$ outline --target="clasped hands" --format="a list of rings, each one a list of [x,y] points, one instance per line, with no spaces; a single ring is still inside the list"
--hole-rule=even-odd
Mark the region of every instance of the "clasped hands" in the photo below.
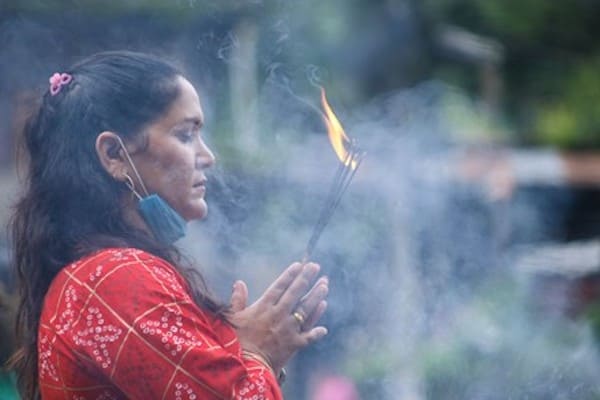
[[[322,276],[315,281],[320,269],[319,264],[309,263],[293,263],[277,278],[257,301],[247,307],[248,291],[246,284],[242,281],[235,281],[231,298],[231,314],[230,319],[236,329],[242,350],[257,354],[266,359],[270,366],[277,373],[293,355],[298,350],[320,339],[327,334],[327,328],[315,325],[327,308],[326,298],[328,293],[328,277]]]

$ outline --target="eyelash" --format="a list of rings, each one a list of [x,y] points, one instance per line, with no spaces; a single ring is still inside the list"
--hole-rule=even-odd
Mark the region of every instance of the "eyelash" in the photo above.
[[[192,141],[198,134],[199,136],[199,132],[193,129],[189,129],[187,130],[178,132],[177,136],[179,137],[182,142],[186,143]]]

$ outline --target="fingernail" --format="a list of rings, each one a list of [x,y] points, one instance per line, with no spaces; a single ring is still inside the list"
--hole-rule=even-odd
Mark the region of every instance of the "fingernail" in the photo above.
[[[318,264],[310,263],[305,265],[304,270],[307,274],[314,275],[318,272],[319,268]]]
[[[319,297],[324,297],[326,296],[328,292],[328,288],[325,286],[320,286],[319,289],[318,293]]]
[[[302,269],[301,264],[297,263],[293,263],[286,269],[286,273],[290,275],[288,276],[295,277],[302,271]]]

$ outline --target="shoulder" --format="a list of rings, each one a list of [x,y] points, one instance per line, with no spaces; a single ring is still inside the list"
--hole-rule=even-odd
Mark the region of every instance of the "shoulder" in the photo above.
[[[61,272],[70,277],[86,281],[92,282],[109,274],[113,274],[120,270],[138,273],[145,271],[143,270],[154,271],[176,273],[175,268],[167,261],[159,257],[145,251],[135,248],[108,248],[93,253],[74,262],[64,268]]]
[[[120,294],[124,298],[140,290],[151,290],[156,289],[166,295],[177,293],[187,295],[186,285],[184,280],[175,268],[165,260],[152,254],[136,248],[108,248],[91,254],[78,260],[63,268],[52,283],[48,296],[64,294],[65,287],[80,288],[97,293]]]
[[[159,257],[145,251],[135,248],[107,248],[92,253],[66,266],[65,270],[74,273],[96,267],[122,265],[134,265],[145,262],[149,262],[169,265],[168,262]]]
[[[120,321],[132,321],[139,317],[140,313],[162,304],[193,304],[193,300],[184,280],[174,267],[161,258],[138,249],[126,248],[103,249],[64,267],[53,281],[45,297],[41,320],[42,325],[52,326],[56,333],[64,333],[81,323],[80,318],[105,319],[107,315],[112,315]]]

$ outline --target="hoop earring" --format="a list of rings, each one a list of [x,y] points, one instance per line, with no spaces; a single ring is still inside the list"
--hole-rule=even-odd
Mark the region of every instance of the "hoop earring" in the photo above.
[[[133,180],[127,173],[123,173],[123,175],[125,179],[125,185],[128,187],[138,200],[142,200],[142,198],[139,193],[135,190],[135,185]]]
[[[121,146],[128,161],[140,184],[142,189],[145,194],[145,196],[149,196],[149,193],[146,188],[143,181],[134,164],[125,145],[122,140],[119,136],[115,136]],[[136,195],[141,199],[141,197],[136,191]],[[127,174],[124,175],[128,176]],[[129,179],[131,180],[130,176]]]

